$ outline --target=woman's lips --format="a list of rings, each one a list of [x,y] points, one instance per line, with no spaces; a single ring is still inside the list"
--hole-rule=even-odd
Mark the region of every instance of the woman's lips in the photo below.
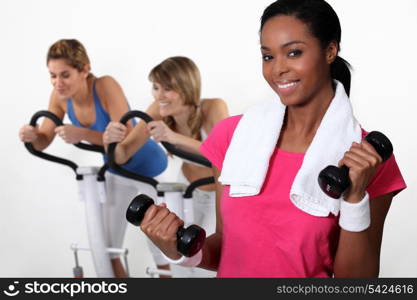
[[[276,82],[276,86],[278,90],[278,92],[282,95],[288,95],[295,91],[296,90],[298,86],[300,81],[298,80],[294,80],[296,81],[290,81]]]

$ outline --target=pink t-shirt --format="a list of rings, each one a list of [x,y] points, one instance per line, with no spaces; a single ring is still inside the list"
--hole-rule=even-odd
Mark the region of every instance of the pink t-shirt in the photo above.
[[[338,218],[331,214],[327,217],[316,217],[306,213],[295,207],[289,198],[290,189],[294,179],[303,161],[304,153],[292,153],[277,148],[272,155],[264,184],[259,194],[251,197],[229,197],[230,186],[225,186],[221,201],[220,209],[223,223],[223,234],[220,265],[218,271],[217,277],[331,277],[333,273],[333,265],[340,229],[338,222]],[[242,115],[228,118],[218,123],[200,148],[201,152],[220,170],[227,150],[236,127]],[[393,155],[389,160],[382,164],[367,190],[371,199],[390,192],[403,190],[406,186]]]

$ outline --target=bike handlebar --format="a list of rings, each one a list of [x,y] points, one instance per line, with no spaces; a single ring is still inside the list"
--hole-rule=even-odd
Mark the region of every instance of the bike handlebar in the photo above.
[[[24,144],[27,150],[32,154],[43,159],[68,166],[75,172],[77,180],[82,179],[82,175],[78,174],[77,171],[78,165],[71,161],[67,159],[62,158],[36,150],[31,143],[24,142]],[[63,124],[62,120],[57,117],[56,115],[49,111],[42,110],[35,113],[32,117],[29,124],[34,127],[35,127],[39,118],[44,117],[51,119],[55,124],[57,126],[62,126]],[[101,153],[105,153],[103,146],[93,145],[79,142],[73,145],[81,149]]]
[[[167,142],[160,142],[166,150],[174,155],[197,164],[207,167],[212,168],[211,162],[204,157],[200,155],[192,153],[179,149],[173,145]],[[132,110],[123,115],[120,121],[121,123],[126,124],[128,120],[134,117],[137,117],[148,123],[154,120],[146,113],[136,110]]]

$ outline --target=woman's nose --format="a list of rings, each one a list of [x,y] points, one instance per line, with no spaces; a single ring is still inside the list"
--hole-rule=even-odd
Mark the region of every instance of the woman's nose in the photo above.
[[[288,66],[284,60],[275,59],[272,70],[272,73],[275,78],[278,78],[283,74],[287,72],[288,72]]]

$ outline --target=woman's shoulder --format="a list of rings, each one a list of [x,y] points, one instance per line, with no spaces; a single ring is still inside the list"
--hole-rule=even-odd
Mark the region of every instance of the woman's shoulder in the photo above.
[[[116,79],[108,75],[97,77],[93,78],[93,92],[95,92],[104,108],[107,111],[111,110],[110,106],[116,105],[118,108],[121,104],[124,108],[127,103],[124,93],[120,85],[116,80]]]
[[[119,85],[115,78],[109,75],[103,75],[105,76],[97,77],[93,78],[96,90],[103,90],[111,88],[115,86],[119,86]]]
[[[201,99],[200,105],[202,113],[204,114],[208,114],[210,111],[222,109],[223,107],[227,106],[226,102],[223,99],[219,98],[204,98],[206,99]]]
[[[203,123],[206,128],[209,133],[214,126],[220,121],[228,117],[229,113],[228,108],[226,103],[223,99],[217,98],[212,98],[206,99],[201,100],[200,104],[201,112]]]
[[[399,167],[396,161],[394,154],[392,154],[389,159],[382,163],[377,170],[372,179],[368,185],[367,190],[371,199],[379,197],[379,196],[393,192],[396,194],[407,187]],[[361,128],[362,138],[365,138],[369,133],[366,129]]]
[[[65,114],[67,110],[67,101],[61,97],[59,95],[56,91],[57,90],[53,89],[50,95],[49,106],[48,110],[53,111],[51,112],[61,114]]]

